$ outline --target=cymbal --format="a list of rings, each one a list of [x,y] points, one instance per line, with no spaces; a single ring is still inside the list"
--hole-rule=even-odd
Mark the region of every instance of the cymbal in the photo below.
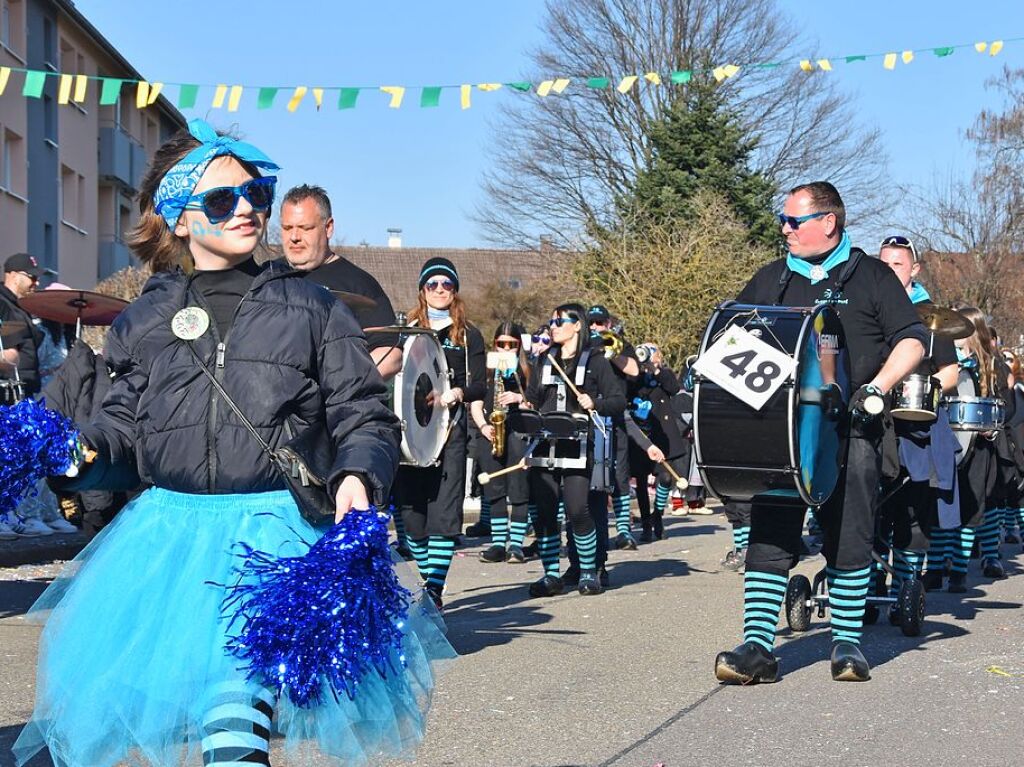
[[[364,332],[384,333],[405,334],[410,335],[414,334],[435,333],[432,329],[419,326],[408,326],[393,325],[389,326],[380,326],[363,328]]]
[[[950,309],[928,304],[916,306],[920,318],[925,327],[936,335],[950,338],[955,340],[969,337],[974,331],[974,326],[969,320],[957,311]]]
[[[328,289],[335,297],[351,309],[356,310],[367,310],[376,308],[377,302],[370,298],[362,295],[344,291]]]
[[[29,295],[19,300],[21,307],[33,315],[43,319],[73,326],[80,321],[82,325],[107,326],[129,305],[126,301],[106,295],[84,290],[44,290]]]
[[[26,323],[18,321],[6,321],[1,323],[0,324],[0,337],[5,339],[19,334],[25,331],[27,326]]]

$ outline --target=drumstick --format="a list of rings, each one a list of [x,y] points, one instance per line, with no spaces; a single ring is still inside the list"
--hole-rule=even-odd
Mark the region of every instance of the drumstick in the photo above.
[[[525,457],[517,463],[511,466],[492,473],[483,472],[478,475],[478,482],[482,485],[486,485],[494,478],[507,474],[526,469],[527,467]]]
[[[685,490],[688,486],[688,481],[680,476],[666,459],[659,462],[675,480],[675,486],[681,490]]]
[[[556,370],[575,396],[578,402],[582,395],[581,391],[577,388],[554,357],[549,352],[548,358]],[[591,409],[588,412],[594,422],[595,426],[601,431],[602,435],[608,436],[604,426],[595,410]]]

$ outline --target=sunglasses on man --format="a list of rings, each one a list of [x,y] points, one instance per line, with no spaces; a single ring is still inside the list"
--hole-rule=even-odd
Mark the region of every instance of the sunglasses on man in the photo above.
[[[801,216],[791,216],[781,213],[776,215],[781,225],[787,225],[794,231],[799,229],[800,225],[814,219],[829,215],[829,211],[818,212]]]
[[[270,210],[274,200],[277,177],[272,176],[251,179],[236,187],[216,187],[197,194],[191,195],[184,199],[184,209],[200,210],[204,213],[211,224],[217,224],[229,219],[233,214],[240,198],[244,197],[256,212]],[[182,203],[182,197],[163,200],[156,208],[156,213],[160,216],[164,207]]]
[[[429,292],[437,292],[442,289],[447,292],[453,292],[455,288],[455,284],[452,280],[446,279],[440,280],[430,280],[425,283],[424,287]]]

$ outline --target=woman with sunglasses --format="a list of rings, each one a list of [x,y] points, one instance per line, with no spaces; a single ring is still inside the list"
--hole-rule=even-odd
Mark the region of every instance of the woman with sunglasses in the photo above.
[[[437,466],[424,468],[401,466],[395,486],[395,501],[402,515],[408,546],[416,561],[427,592],[438,608],[442,608],[442,594],[454,553],[456,537],[462,534],[467,452],[467,417],[465,405],[483,399],[487,392],[485,345],[480,331],[467,321],[464,301],[459,293],[459,278],[454,264],[448,259],[437,257],[425,262],[420,270],[418,303],[408,314],[409,324],[432,328],[443,348],[452,380],[450,389],[442,397],[442,404],[452,409],[450,432]]]
[[[523,403],[529,375],[525,355],[521,347],[525,329],[517,323],[506,321],[499,325],[494,334],[495,365],[489,379],[486,399],[471,403],[471,415],[483,438],[476,441],[476,462],[481,471],[490,474],[518,463],[525,453],[525,441],[509,433],[507,416],[504,436],[500,437],[491,421],[496,404],[510,412]],[[498,562],[523,563],[526,557],[522,546],[528,525],[528,483],[524,472],[518,471],[497,477],[483,485],[484,500],[490,504],[491,546],[480,554],[480,561],[492,563]],[[501,456],[494,456],[496,439],[501,439]]]
[[[597,531],[588,508],[594,461],[595,416],[603,421],[601,428],[611,430],[605,419],[624,413],[626,405],[625,388],[600,349],[592,347],[589,341],[589,329],[585,327],[586,309],[578,303],[567,303],[556,308],[549,323],[552,343],[549,349],[541,353],[532,369],[526,397],[528,405],[542,413],[565,412],[590,416],[586,467],[581,469],[531,467],[528,473],[531,500],[537,507],[538,519],[536,525],[538,552],[544,566],[544,576],[530,586],[530,596],[539,597],[561,594],[565,585],[559,573],[560,529],[558,518],[559,503],[563,502],[578,553],[580,573],[578,589],[582,595],[596,595],[603,591],[597,570]],[[559,367],[569,379],[571,387],[558,372]],[[580,392],[578,397],[572,390],[574,386]]]
[[[224,611],[225,586],[237,579],[238,553],[249,548],[279,556],[301,556],[319,536],[299,513],[279,471],[213,385],[211,375],[270,445],[281,444],[289,430],[325,426],[335,459],[327,481],[341,519],[350,509],[384,503],[398,460],[399,427],[385,403],[385,388],[351,312],[301,273],[276,264],[257,265],[252,256],[264,236],[273,198],[275,164],[255,146],[218,134],[202,120],[195,120],[158,149],[140,188],[140,218],[129,238],[135,255],[154,272],[142,295],[114,321],[104,349],[115,376],[97,419],[80,427],[84,450],[95,451],[95,461],[79,466],[78,489],[110,487],[114,471],[137,466],[143,481],[151,486],[119,514],[41,597],[32,610],[50,610],[41,638],[35,712],[13,748],[20,765],[45,746],[67,767],[103,767],[141,760],[153,765],[204,764],[269,764],[270,732],[281,734],[284,749],[354,764],[380,752],[403,752],[422,732],[424,721],[416,700],[426,701],[432,687],[429,652],[451,653],[438,629],[418,608],[410,611],[403,642],[406,672],[364,675],[353,700],[331,700],[301,709],[248,678],[243,662],[226,651],[227,636],[239,631]]]

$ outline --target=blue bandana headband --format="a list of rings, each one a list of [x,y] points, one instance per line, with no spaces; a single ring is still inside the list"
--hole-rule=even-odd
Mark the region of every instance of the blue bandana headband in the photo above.
[[[275,171],[280,167],[256,147],[228,136],[221,136],[206,122],[200,119],[193,119],[188,122],[189,133],[202,144],[190,152],[166,173],[159,185],[153,200],[156,212],[163,217],[169,228],[175,226],[195,188],[211,161],[219,156],[230,155],[264,170]]]
[[[848,234],[844,231],[840,242],[833,252],[820,264],[811,264],[807,261],[792,254],[788,254],[786,261],[787,266],[791,271],[808,279],[813,285],[827,278],[830,271],[837,266],[848,261],[850,254],[851,245]]]

